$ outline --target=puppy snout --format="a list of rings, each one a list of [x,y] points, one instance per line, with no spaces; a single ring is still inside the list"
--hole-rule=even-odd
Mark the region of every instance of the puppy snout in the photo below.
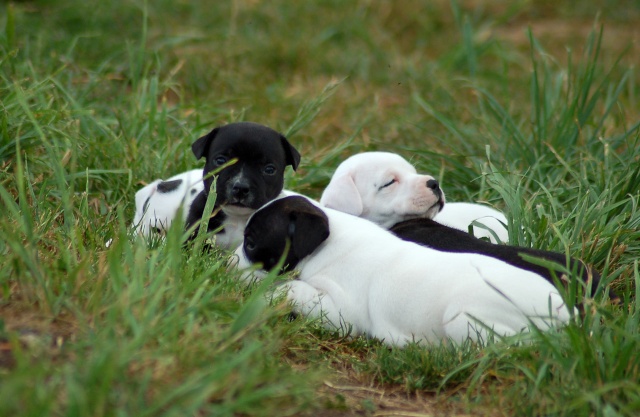
[[[441,210],[444,203],[444,194],[441,189],[437,180],[436,180],[432,178],[428,180],[427,179],[426,185],[433,193],[436,198]]]
[[[232,196],[238,199],[241,199],[246,198],[250,191],[250,187],[248,183],[244,181],[238,181],[233,184],[231,191]]]

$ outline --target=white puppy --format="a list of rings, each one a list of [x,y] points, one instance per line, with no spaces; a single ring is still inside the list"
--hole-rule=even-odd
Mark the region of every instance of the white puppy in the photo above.
[[[411,164],[399,155],[386,152],[366,152],[350,156],[338,166],[329,184],[323,193],[320,201],[323,206],[331,208],[367,219],[387,228],[399,222],[415,218],[433,218],[446,225],[466,232],[474,221],[481,224],[494,231],[500,241],[508,241],[507,220],[503,214],[498,211],[483,205],[468,203],[449,203],[445,205],[445,196],[438,183],[433,177],[419,174]],[[473,228],[475,237],[486,237],[495,243],[496,239],[489,230],[477,226]]]
[[[274,267],[285,253],[284,270],[295,270],[299,272],[298,278],[281,286],[297,312],[312,317],[323,317],[329,326],[350,326],[353,334],[364,334],[384,340],[388,344],[401,346],[414,340],[434,344],[446,339],[461,342],[469,338],[475,340],[484,339],[493,331],[499,335],[510,335],[526,330],[532,324],[542,329],[570,320],[569,311],[555,288],[538,275],[509,265],[496,259],[474,254],[461,254],[440,252],[399,239],[370,221],[319,206],[303,196],[291,196],[269,202],[251,216],[246,226],[244,243],[236,252],[239,268],[245,268],[256,262],[268,270]]]
[[[323,206],[361,217],[387,228],[403,220],[419,217],[433,218],[442,208],[445,202],[445,197],[436,180],[430,176],[417,174],[416,169],[399,155],[385,152],[368,152],[351,156],[341,163],[336,170],[329,184],[322,194],[320,202]]]
[[[186,220],[190,205],[198,194],[204,189],[202,169],[196,169],[176,175],[166,180],[157,179],[136,192],[135,197],[136,209],[132,227],[142,236],[148,237],[154,232],[164,234],[169,228],[182,206],[183,220]]]

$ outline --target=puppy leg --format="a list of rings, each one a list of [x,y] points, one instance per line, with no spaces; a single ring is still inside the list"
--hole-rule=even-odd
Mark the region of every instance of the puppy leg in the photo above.
[[[497,302],[481,304],[471,302],[465,305],[456,304],[447,308],[443,316],[443,325],[446,337],[460,343],[468,339],[475,341],[488,341],[494,336],[510,336],[526,330],[531,320],[511,304]]]
[[[329,329],[350,330],[352,335],[359,333],[359,330],[351,323],[346,323],[342,317],[340,309],[334,302],[330,295],[318,289],[303,281],[296,280],[282,285],[281,288],[287,292],[287,299],[293,304],[294,312],[312,318],[319,318],[323,320],[325,327]]]
[[[459,311],[455,312],[447,312],[446,316],[452,316],[449,320],[444,323],[445,338],[451,339],[453,342],[461,343],[468,339],[476,342],[481,341],[487,342],[493,335],[500,336],[512,335],[516,333],[511,327],[498,323],[492,322],[464,311]]]

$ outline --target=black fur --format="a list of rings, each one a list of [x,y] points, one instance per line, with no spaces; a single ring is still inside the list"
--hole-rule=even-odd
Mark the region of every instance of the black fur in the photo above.
[[[171,192],[175,190],[179,187],[182,182],[182,180],[178,179],[177,180],[167,181],[163,181],[159,183],[157,187],[157,191],[160,193],[167,193]]]
[[[390,228],[391,232],[404,240],[411,241],[438,250],[446,252],[471,253],[476,253],[496,258],[516,267],[530,271],[542,276],[550,282],[555,284],[551,273],[549,269],[524,260],[520,255],[524,254],[554,262],[563,267],[567,266],[567,260],[564,254],[522,247],[495,244],[476,238],[470,234],[441,224],[433,220],[421,218],[400,222]],[[577,271],[577,275],[585,283],[592,281],[590,296],[594,294],[600,280],[600,276],[598,272],[586,266],[582,261],[570,258],[569,271]],[[617,298],[614,293],[610,291],[611,298]],[[560,277],[561,273],[556,273],[556,277]]]
[[[287,242],[291,243],[284,262],[283,271],[289,271],[296,267],[299,261],[313,252],[329,235],[329,226],[328,219],[324,212],[312,204],[305,198],[297,196],[290,196],[275,201],[255,213],[250,219],[245,229],[243,248],[245,254],[252,263],[261,263],[264,270],[270,270],[275,267],[286,250]]]
[[[143,212],[146,212],[148,209],[151,197],[150,195],[145,201],[143,205]]]
[[[185,228],[188,229],[197,223],[202,217],[208,196],[203,190],[195,198],[190,206]],[[217,209],[219,208],[217,202],[216,202],[210,218],[208,222],[207,231],[212,231],[220,229],[220,233],[225,233],[221,228],[226,217],[225,213]],[[193,236],[197,235],[197,230],[194,230]]]
[[[283,135],[274,130],[259,124],[247,122],[238,122],[216,128],[193,143],[192,150],[197,159],[205,157],[204,177],[204,191],[199,194],[192,203],[187,218],[186,227],[189,228],[201,220],[210,187],[215,179],[216,200],[214,211],[215,215],[208,221],[208,232],[223,226],[226,215],[218,208],[229,205],[255,210],[279,195],[283,188],[285,167],[290,165],[295,171],[300,161],[300,154],[287,140]],[[213,176],[207,175],[228,164]]]

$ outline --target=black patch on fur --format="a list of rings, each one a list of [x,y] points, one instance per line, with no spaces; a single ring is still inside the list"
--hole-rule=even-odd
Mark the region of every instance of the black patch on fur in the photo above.
[[[176,190],[182,184],[183,180],[179,179],[168,181],[163,181],[159,183],[157,187],[157,191],[160,193],[169,193]]]
[[[150,196],[145,200],[142,210],[144,214],[148,209],[151,196]]]
[[[564,254],[536,249],[514,246],[494,244],[477,238],[470,234],[441,224],[431,219],[421,218],[401,222],[391,227],[390,231],[402,239],[420,244],[444,252],[469,253],[479,254],[495,258],[518,268],[533,272],[543,277],[554,285],[552,273],[548,268],[524,260],[520,254],[524,254],[554,262],[563,267],[567,266],[567,260]],[[586,283],[592,279],[591,294],[592,297],[600,281],[600,274],[596,271],[587,267],[581,260],[570,258],[569,271],[576,271],[581,280]],[[619,298],[610,290],[610,295],[613,300]],[[558,279],[561,273],[556,273]]]
[[[270,270],[277,265],[287,248],[287,242],[291,243],[284,262],[283,272],[293,270],[302,259],[314,252],[321,243],[329,237],[329,226],[328,219],[324,212],[303,197],[297,196],[290,196],[275,201],[255,213],[249,221],[245,230],[245,238],[243,244],[243,249],[248,259],[253,263],[261,263],[264,270]]]

